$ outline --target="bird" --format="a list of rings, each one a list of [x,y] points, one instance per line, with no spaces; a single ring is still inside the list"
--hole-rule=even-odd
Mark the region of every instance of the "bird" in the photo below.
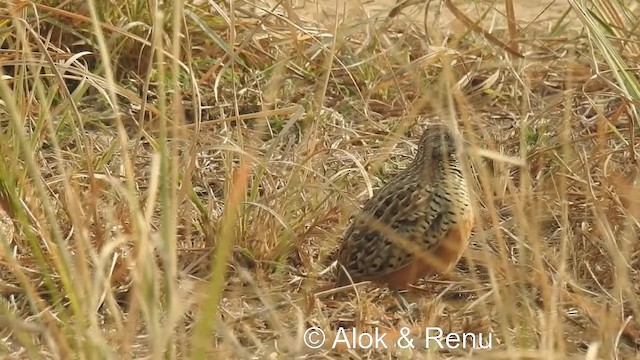
[[[461,166],[461,153],[456,146],[454,132],[450,126],[439,123],[428,125],[421,136],[416,154],[410,164],[372,195],[356,215],[343,234],[337,257],[337,273],[335,288],[366,281],[385,286],[393,290],[405,290],[422,278],[448,272],[458,263],[467,247],[475,223],[469,188]]]

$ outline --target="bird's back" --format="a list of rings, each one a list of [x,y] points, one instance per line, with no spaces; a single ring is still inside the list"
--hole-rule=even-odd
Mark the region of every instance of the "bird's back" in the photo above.
[[[354,282],[370,280],[384,282],[391,287],[403,287],[428,271],[424,265],[430,252],[439,247],[441,241],[462,221],[470,216],[469,196],[457,156],[415,161],[406,169],[393,178],[369,200],[344,233],[343,242],[338,255],[338,273],[337,286],[343,286],[351,283],[350,277]],[[431,268],[449,268],[451,260],[434,258]],[[412,266],[418,256],[421,260],[419,264]],[[438,260],[443,260],[444,264],[437,264]],[[343,266],[348,272],[349,276],[342,270]],[[417,158],[426,154],[416,154]],[[411,271],[404,275],[402,271]]]

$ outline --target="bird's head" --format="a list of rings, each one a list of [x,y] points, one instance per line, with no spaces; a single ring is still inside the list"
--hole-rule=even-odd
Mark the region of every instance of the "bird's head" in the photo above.
[[[449,126],[442,124],[433,124],[428,126],[422,135],[419,144],[416,159],[422,162],[431,162],[439,160],[447,160],[455,157],[457,149],[455,139],[452,131]]]

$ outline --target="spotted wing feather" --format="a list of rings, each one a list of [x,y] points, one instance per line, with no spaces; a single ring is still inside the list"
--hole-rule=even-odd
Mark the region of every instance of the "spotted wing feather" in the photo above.
[[[344,243],[339,255],[340,262],[347,270],[352,277],[363,278],[372,278],[384,276],[409,264],[414,258],[413,252],[400,245],[388,236],[375,229],[373,221],[390,231],[426,251],[434,246],[450,227],[445,213],[449,211],[450,205],[441,189],[432,187],[415,181],[402,183],[394,182],[393,186],[384,187],[366,203],[360,215],[355,219],[344,235]]]

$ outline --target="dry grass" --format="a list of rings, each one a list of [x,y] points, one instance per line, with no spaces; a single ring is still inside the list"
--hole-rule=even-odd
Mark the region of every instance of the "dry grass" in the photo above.
[[[467,357],[494,359],[635,358],[640,344],[640,188],[638,120],[638,5],[615,0],[541,6],[523,22],[515,3],[442,1],[432,2],[427,22],[446,13],[454,23],[425,32],[422,24],[405,14],[423,14],[424,4],[401,3],[387,20],[353,16],[342,22],[327,20],[314,25],[286,0],[279,5],[217,2],[163,4],[153,10],[148,2],[11,2],[1,9],[0,150],[0,269],[0,353],[7,358],[438,358]],[[408,297],[409,308],[400,307],[389,291],[365,284],[334,299],[319,291],[332,283],[334,252],[351,214],[390,176],[408,163],[423,125],[439,121],[457,121],[469,146],[469,165],[479,217],[468,254],[453,273],[423,282]],[[317,325],[332,339],[339,328],[386,332],[389,344],[407,326],[416,338],[416,349],[310,349],[303,344],[304,331]],[[425,349],[420,335],[428,327],[492,335],[492,349]]]

